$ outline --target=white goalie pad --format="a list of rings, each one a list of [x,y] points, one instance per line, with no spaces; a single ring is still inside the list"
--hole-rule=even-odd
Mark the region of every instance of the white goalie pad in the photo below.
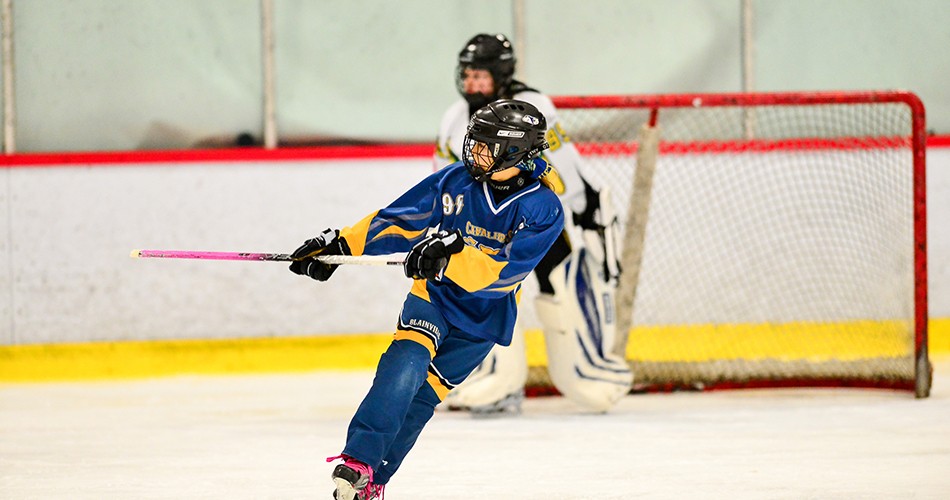
[[[590,275],[583,272],[584,265],[571,267],[567,277],[569,281],[560,283],[564,288],[563,293],[539,296],[535,302],[536,310],[542,321],[548,360],[548,370],[554,386],[566,397],[583,407],[595,411],[606,411],[629,392],[633,381],[633,375],[627,362],[612,352],[614,337],[613,318],[605,316],[612,313],[612,304],[603,306],[605,300],[612,300],[612,293],[602,293],[596,298],[596,287],[578,291],[578,281],[584,282],[580,286],[589,286],[597,281],[589,281]]]
[[[613,353],[616,331],[614,294],[617,271],[614,235],[616,226],[611,216],[604,219],[606,229],[602,233],[592,230],[581,230],[581,240],[585,245],[575,245],[570,257],[552,270],[550,278],[555,295],[541,295],[535,300],[536,311],[543,326],[548,358],[548,370],[555,387],[565,396],[584,408],[595,411],[606,411],[629,392],[633,381],[633,374],[624,358]],[[610,207],[608,201],[602,207]]]
[[[482,408],[487,410],[499,403],[510,399],[511,394],[522,395],[527,378],[528,370],[524,334],[519,321],[516,321],[511,344],[507,347],[496,345],[485,359],[464,381],[448,394],[444,402],[448,408],[477,411]],[[509,411],[499,407],[498,411]]]

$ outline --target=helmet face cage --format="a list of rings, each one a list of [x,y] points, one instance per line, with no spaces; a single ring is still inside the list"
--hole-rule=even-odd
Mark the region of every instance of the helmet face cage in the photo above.
[[[513,165],[506,165],[511,161],[506,161],[502,151],[508,150],[507,141],[493,141],[488,138],[470,135],[466,136],[463,146],[463,160],[469,172],[477,182],[485,182],[495,173],[505,169]]]
[[[504,35],[499,34],[495,35],[479,34],[469,40],[459,54],[456,76],[456,84],[458,92],[471,103],[480,107],[499,97],[510,85],[514,74],[515,58],[511,43]],[[464,85],[466,69],[480,69],[489,71],[494,81],[493,95],[486,96],[479,94],[470,95],[465,93]]]

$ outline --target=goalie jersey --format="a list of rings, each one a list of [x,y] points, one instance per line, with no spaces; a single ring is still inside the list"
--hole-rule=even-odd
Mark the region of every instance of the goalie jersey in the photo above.
[[[510,344],[522,284],[562,231],[564,220],[561,204],[556,194],[536,180],[500,200],[487,183],[476,182],[460,160],[430,175],[386,207],[371,214],[352,226],[340,231],[354,255],[379,255],[407,252],[431,230],[461,231],[465,244],[463,251],[452,256],[441,281],[414,280],[410,293],[437,306],[449,324],[471,335],[505,345]]]

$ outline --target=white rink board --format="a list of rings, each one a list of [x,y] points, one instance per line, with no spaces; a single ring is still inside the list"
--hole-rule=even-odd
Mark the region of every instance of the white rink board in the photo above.
[[[332,161],[122,165],[6,168],[0,175],[0,245],[0,344],[19,344],[123,340],[254,337],[350,333],[381,333],[390,331],[409,284],[397,268],[355,267],[341,268],[327,284],[321,284],[290,274],[284,264],[263,262],[220,262],[129,259],[131,249],[156,249],[287,252],[326,227],[349,225],[393,199],[432,170],[428,158],[401,160],[336,160]],[[945,219],[950,210],[950,149],[942,148],[928,153],[930,312],[933,317],[950,317],[950,226]],[[537,288],[532,278],[526,286],[525,323],[528,328],[537,327],[530,298]]]
[[[0,263],[13,262],[14,282],[3,287],[4,303],[13,303],[14,314],[0,320],[5,326],[2,344],[174,338],[218,338],[352,332],[380,332],[389,330],[409,284],[398,268],[348,268],[337,273],[329,284],[320,284],[289,273],[286,263],[130,259],[132,249],[169,249],[270,252],[289,252],[327,227],[349,225],[387,203],[429,171],[428,161],[343,161],[312,163],[189,164],[12,169],[10,181],[15,197],[11,211],[12,255]]]

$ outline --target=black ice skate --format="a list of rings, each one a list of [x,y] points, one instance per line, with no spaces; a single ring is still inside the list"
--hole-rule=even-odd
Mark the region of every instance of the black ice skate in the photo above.
[[[383,491],[386,486],[371,483],[373,474],[372,468],[365,464],[345,455],[327,458],[328,462],[338,459],[343,459],[344,463],[336,466],[331,475],[336,487],[333,494],[334,500],[371,500],[382,499]]]

